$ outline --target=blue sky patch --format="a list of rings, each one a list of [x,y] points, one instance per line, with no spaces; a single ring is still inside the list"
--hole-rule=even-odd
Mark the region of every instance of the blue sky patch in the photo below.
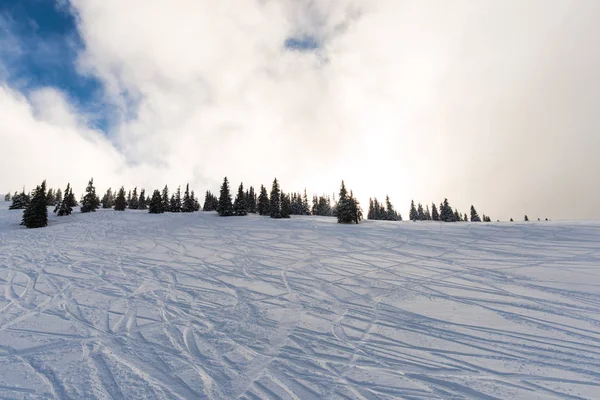
[[[41,87],[53,87],[64,92],[72,103],[83,112],[91,116],[91,127],[107,130],[109,123],[106,113],[107,106],[102,103],[103,86],[101,82],[93,77],[79,74],[76,67],[77,54],[85,47],[77,30],[75,18],[66,3],[53,0],[0,0],[0,44],[5,44],[0,51],[0,65],[3,70],[2,78],[6,79],[8,84],[27,95],[32,91]]]
[[[284,44],[285,48],[292,50],[303,51],[312,51],[318,49],[320,46],[318,39],[312,36],[308,35],[304,35],[302,36],[290,37],[286,39]]]

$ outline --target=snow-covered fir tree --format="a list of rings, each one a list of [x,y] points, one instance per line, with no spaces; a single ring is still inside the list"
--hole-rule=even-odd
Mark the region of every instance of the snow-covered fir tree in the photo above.
[[[310,212],[310,207],[306,189],[305,187],[302,200],[302,209],[303,215],[310,215],[311,211]]]
[[[401,220],[401,218],[394,208],[392,204],[388,195],[386,195],[386,220],[392,221],[396,221]]]
[[[440,220],[446,222],[454,222],[455,220],[454,213],[448,202],[447,197],[440,206]]]
[[[11,197],[10,192],[6,194],[5,193],[4,200],[5,202],[9,202],[11,199]]]
[[[342,180],[340,189],[339,196],[337,203],[337,217],[338,223],[350,223],[354,222],[354,213],[353,206],[350,200],[350,197],[347,191],[344,181]]]
[[[114,205],[114,195],[111,188],[108,188],[106,192],[103,196],[101,200],[101,207],[104,209],[108,209],[113,207]]]
[[[273,182],[271,191],[270,196],[269,208],[270,212],[270,218],[281,218],[281,194],[279,184],[276,177]]]
[[[283,218],[290,218],[291,212],[292,214],[291,201],[290,196],[284,193],[281,193],[280,208],[280,217]]]
[[[157,188],[153,193],[151,200],[150,199],[148,210],[149,208],[149,213],[155,214],[159,214],[164,212],[163,203],[162,197],[160,192]]]
[[[56,205],[54,211],[58,216],[62,216],[71,215],[72,211],[72,205],[74,202],[74,195],[71,188],[69,182],[64,192],[62,201]]]
[[[125,210],[127,206],[127,202],[125,196],[125,191],[124,187],[121,187],[118,192],[117,197],[116,195],[114,206],[114,210],[119,211],[123,211]]]
[[[471,214],[470,219],[471,222],[481,222],[481,220],[474,206],[475,205],[471,205],[470,214]],[[485,214],[484,217],[485,219]]]
[[[260,192],[258,197],[257,208],[259,215],[264,215],[262,216],[270,215],[270,200],[266,189],[263,184],[262,186],[261,184]]]
[[[131,209],[138,209],[139,207],[139,200],[138,196],[137,187],[134,188],[134,189],[130,196],[128,196],[128,208]]]
[[[41,185],[37,186],[32,195],[31,200],[23,212],[22,223],[20,223],[28,228],[38,228],[48,226],[47,200],[46,195],[46,181],[44,180]]]
[[[440,218],[437,207],[436,207],[435,203],[432,203],[431,219],[435,221],[439,221],[440,219]]]
[[[355,198],[352,191],[350,193],[349,200],[350,208],[352,213],[353,219],[353,220],[357,225],[363,218],[363,214],[358,199]]]
[[[257,196],[253,187],[251,185],[250,187],[247,194],[246,202],[247,212],[253,214],[257,213]]]
[[[46,196],[47,202],[47,206],[55,206],[56,202],[56,198],[54,190],[51,188],[49,189],[48,190]]]
[[[167,185],[166,184],[162,191],[162,196],[161,196],[163,211],[164,212],[170,211],[170,205],[169,190]]]
[[[221,216],[232,216],[234,212],[233,208],[232,199],[230,192],[229,183],[226,176],[220,189],[220,194],[217,209],[218,214]]]
[[[56,189],[56,201],[55,205],[60,203],[62,200],[62,190],[58,189]]]
[[[55,205],[57,205],[61,203],[63,199],[63,194],[60,188],[56,190],[56,200]]]
[[[417,214],[418,220],[422,220],[421,221],[425,220],[425,216],[423,208],[421,203],[418,203],[417,210]]]
[[[197,197],[196,197],[194,192],[192,189],[191,194],[191,198],[193,203],[193,207],[194,211],[199,211],[201,207]]]
[[[419,216],[413,200],[411,202],[409,217],[411,221],[415,221],[419,219]]]
[[[140,191],[140,194],[138,204],[138,209],[143,210],[149,209],[148,208],[148,200],[149,200],[146,196],[145,191],[146,190],[142,188]]]
[[[527,215],[524,216],[524,221],[527,222],[529,221],[529,219]]]
[[[424,213],[425,219],[426,220],[432,220],[432,219],[429,207],[430,206],[426,205],[426,208]]]
[[[193,212],[195,207],[194,204],[194,200],[191,195],[189,189],[189,184],[190,183],[186,184],[186,188],[184,193],[183,200],[181,208],[181,211],[186,213]]]
[[[246,201],[247,197],[246,193],[244,192],[243,183],[240,183],[236,197],[233,205],[234,215],[239,216],[247,216],[247,205]]]
[[[91,178],[86,189],[86,193],[82,200],[80,212],[84,213],[91,212],[95,212],[99,208],[100,204],[100,200],[96,194],[94,185],[93,184],[93,178]]]

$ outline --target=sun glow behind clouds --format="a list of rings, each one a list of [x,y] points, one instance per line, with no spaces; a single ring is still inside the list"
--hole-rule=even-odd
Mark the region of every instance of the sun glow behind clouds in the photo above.
[[[92,175],[100,188],[124,184],[153,188],[190,182],[197,191],[215,190],[225,174],[235,184],[269,184],[276,175],[285,189],[332,194],[344,178],[365,206],[369,196],[390,197],[402,212],[413,198],[424,203],[439,202],[446,196],[464,213],[472,203],[495,218],[517,217],[517,213],[578,217],[593,209],[588,203],[579,204],[580,215],[573,215],[572,199],[554,195],[556,183],[547,176],[561,176],[570,193],[581,199],[591,199],[591,173],[600,163],[590,149],[600,146],[594,110],[600,101],[589,89],[598,79],[598,51],[585,47],[586,39],[598,35],[593,19],[599,15],[597,2],[547,2],[534,0],[515,6],[490,2],[426,3],[391,0],[251,1],[183,1],[167,5],[163,1],[73,0],[68,4],[76,19],[81,42],[71,66],[76,76],[98,81],[102,90],[92,103],[101,105],[105,117],[111,121],[103,133],[90,128],[89,100],[72,96],[69,87],[46,82],[52,89],[35,87],[23,92],[11,77],[5,80],[14,90],[2,89],[0,138],[9,155],[0,160],[1,191],[37,184],[45,175],[52,186],[64,186],[69,179],[79,191]],[[47,145],[33,164],[12,174],[10,166],[29,155],[17,135],[25,127],[31,144],[40,136]],[[67,137],[69,150],[96,161],[73,166],[56,162],[54,153]]]

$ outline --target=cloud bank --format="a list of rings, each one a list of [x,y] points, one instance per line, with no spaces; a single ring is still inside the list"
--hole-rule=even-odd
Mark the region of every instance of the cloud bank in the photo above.
[[[321,0],[175,1],[72,0],[68,5],[75,15],[84,47],[77,56],[77,71],[102,81],[110,128],[106,133],[89,127],[91,117],[69,102],[59,88],[40,88],[24,96],[6,79],[0,91],[1,190],[15,190],[47,178],[51,186],[64,186],[69,180],[80,192],[91,175],[100,188],[124,184],[153,188],[190,182],[198,191],[215,190],[225,174],[234,183],[269,184],[276,175],[285,190],[303,190],[318,193],[336,191],[343,178],[365,204],[369,196],[389,196],[402,213],[412,200],[439,203],[445,196],[465,213],[471,203],[494,218],[522,217],[583,218],[600,216],[594,204],[600,190],[595,182],[600,169],[598,121],[600,54],[592,39],[600,35],[595,23],[600,15],[600,5],[594,1],[459,2],[376,0]],[[286,47],[286,43],[310,38],[311,48]]]

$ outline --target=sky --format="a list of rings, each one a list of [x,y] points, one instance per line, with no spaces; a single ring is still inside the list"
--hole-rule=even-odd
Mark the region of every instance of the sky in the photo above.
[[[93,176],[98,192],[122,186],[151,189],[189,184],[198,193],[215,192],[226,175],[236,189],[238,184],[269,187],[276,176],[285,192],[307,190],[309,195],[338,192],[342,178],[367,209],[369,196],[383,200],[387,194],[405,218],[411,201],[438,204],[445,198],[462,212],[468,212],[471,204],[494,220],[523,217],[561,219],[599,218],[600,129],[600,50],[596,38],[600,37],[600,2],[595,0],[419,1],[387,0],[196,0],[4,0],[0,2],[0,192],[30,189],[46,178],[49,186],[64,188],[69,181],[79,194]]]

